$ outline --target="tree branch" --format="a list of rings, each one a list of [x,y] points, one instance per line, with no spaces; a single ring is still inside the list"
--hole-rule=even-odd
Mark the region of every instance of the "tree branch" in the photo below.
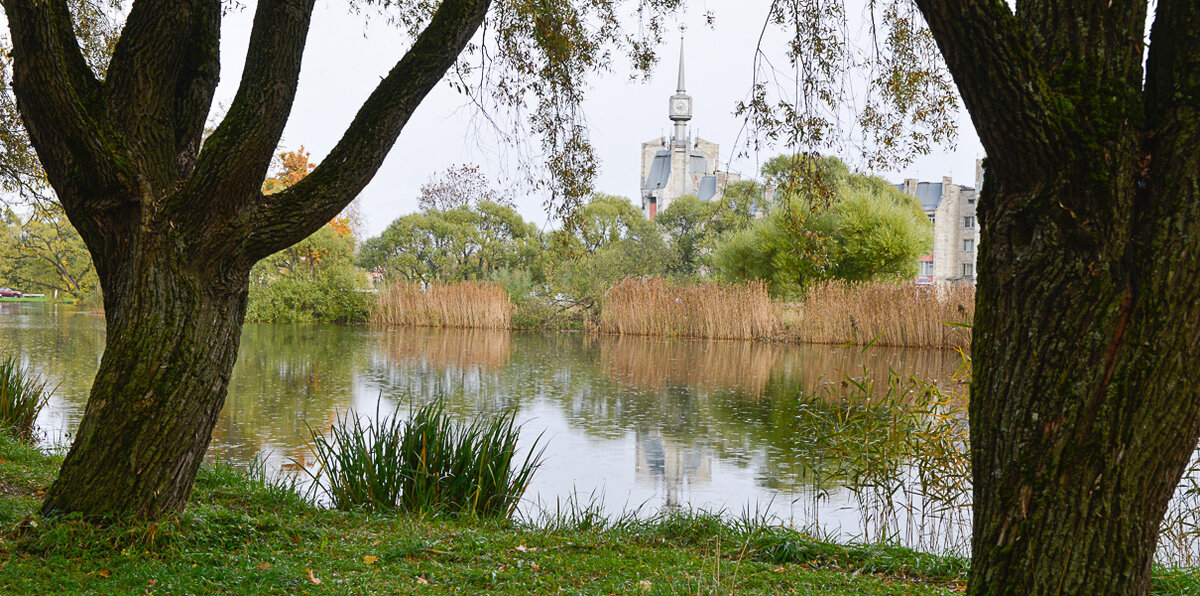
[[[202,221],[193,222],[197,230],[205,230],[213,216],[226,223],[234,212],[257,196],[290,113],[296,91],[305,44],[315,0],[261,0],[256,11],[240,87],[225,118],[205,143],[196,166],[189,193],[182,193],[179,200],[185,203],[198,198],[228,197],[227,204],[213,205],[216,211]],[[181,212],[196,211],[192,205],[182,204]]]
[[[1018,21],[1003,0],[916,0],[946,60],[989,158],[989,169],[1003,174],[996,178],[1014,183],[1020,181],[1031,186],[1055,179],[1062,161],[1066,137],[1059,117],[1052,105],[1047,84]]]
[[[100,84],[87,66],[73,32],[69,10],[64,0],[4,0],[3,4],[12,37],[13,87],[30,140],[40,156],[50,182],[69,211],[81,208],[85,202],[96,204],[130,186],[134,177],[128,166],[117,158],[116,142],[103,126],[104,115]]]
[[[252,230],[247,241],[247,250],[252,258],[260,258],[298,241],[314,232],[331,219],[363,189],[377,171],[412,113],[427,94],[453,64],[481,23],[490,5],[490,0],[444,0],[410,49],[370,95],[339,142],[313,172],[285,191],[260,198],[246,215]]]

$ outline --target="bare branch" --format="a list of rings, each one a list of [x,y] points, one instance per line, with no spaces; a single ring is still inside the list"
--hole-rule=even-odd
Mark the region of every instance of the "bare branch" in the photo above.
[[[471,37],[479,27],[490,5],[490,0],[445,0],[411,48],[370,95],[339,142],[315,170],[297,184],[282,192],[261,198],[249,215],[253,228],[247,245],[252,257],[259,258],[294,243],[310,234],[330,220],[362,190],[379,168],[410,116],[425,96],[453,64]]]

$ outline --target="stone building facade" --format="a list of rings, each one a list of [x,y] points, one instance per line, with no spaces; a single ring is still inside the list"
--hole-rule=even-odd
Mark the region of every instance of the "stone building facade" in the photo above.
[[[695,195],[702,200],[720,199],[727,184],[740,179],[738,175],[718,170],[719,156],[719,145],[698,137],[692,137],[688,130],[688,123],[692,116],[692,97],[685,92],[683,43],[681,39],[677,92],[669,98],[668,114],[673,124],[673,131],[670,137],[662,137],[642,143],[641,158],[641,207],[648,218],[653,219],[658,212],[667,208],[672,201],[686,195]]]
[[[974,285],[977,272],[977,253],[979,241],[979,226],[976,216],[977,190],[982,182],[981,160],[976,162],[976,188],[954,184],[950,177],[944,177],[941,182],[921,182],[915,179],[907,179],[896,187],[902,191],[917,198],[934,227],[934,249],[932,253],[921,257],[916,282],[920,284],[939,284]]]

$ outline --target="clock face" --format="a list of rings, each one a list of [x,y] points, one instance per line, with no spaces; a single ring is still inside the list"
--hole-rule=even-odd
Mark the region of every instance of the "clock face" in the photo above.
[[[671,110],[673,114],[683,114],[687,113],[689,106],[689,102],[683,98],[674,98],[671,103]]]

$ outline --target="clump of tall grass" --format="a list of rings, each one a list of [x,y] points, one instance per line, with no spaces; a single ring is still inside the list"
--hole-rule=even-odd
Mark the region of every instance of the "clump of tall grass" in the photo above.
[[[602,332],[621,334],[696,337],[726,339],[751,339],[769,336],[775,329],[776,320],[765,283],[758,281],[741,284],[693,283],[672,283],[660,278],[625,279],[606,291],[602,304],[599,327]]]
[[[519,434],[514,413],[478,418],[464,425],[453,421],[439,400],[413,410],[406,421],[395,415],[366,420],[358,416],[340,416],[327,435],[312,429],[310,447],[319,469],[310,473],[316,485],[324,489],[335,508],[346,510],[359,507],[379,511],[398,510],[422,514],[462,514],[493,518],[507,518],[512,515],[541,462],[540,435],[522,460],[517,453]]]
[[[908,284],[866,283],[854,284],[834,281],[814,285],[808,292],[798,311],[784,318],[791,335],[801,342],[833,344],[873,342],[882,346],[968,348],[971,340],[970,324],[973,319],[975,292],[973,287],[919,286]]]
[[[0,431],[26,443],[31,443],[35,439],[36,431],[35,422],[38,414],[50,398],[44,382],[30,370],[19,365],[14,357],[10,356],[0,363]]]
[[[381,291],[370,318],[372,323],[385,325],[439,327],[510,329],[513,305],[506,290],[501,285],[490,282],[466,281],[449,283],[435,282],[424,287],[416,282],[398,281]]]

